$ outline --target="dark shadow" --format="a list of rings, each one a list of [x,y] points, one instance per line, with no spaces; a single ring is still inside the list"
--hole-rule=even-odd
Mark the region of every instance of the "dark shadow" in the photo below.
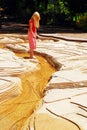
[[[24,34],[25,33],[26,34],[28,30],[28,25],[26,24],[19,23],[11,22],[7,22],[2,24],[2,28],[0,29],[0,33],[17,33]]]
[[[87,33],[87,32],[81,31],[83,30],[78,30],[72,27],[68,27],[67,25],[67,27],[50,25],[46,25],[46,26],[41,25],[39,29],[36,31],[39,33],[52,33],[50,34],[59,33]],[[0,30],[0,34],[4,33],[8,33],[8,34],[12,33],[27,34],[28,30],[28,24],[24,24],[15,22],[5,22],[7,23],[2,23],[2,28]]]
[[[38,32],[41,33],[87,33],[87,32],[85,32],[81,30],[76,29],[72,27],[68,27],[67,25],[67,27],[59,26],[41,26]]]
[[[31,57],[30,57],[25,56],[25,57],[22,58],[26,59],[31,59]]]

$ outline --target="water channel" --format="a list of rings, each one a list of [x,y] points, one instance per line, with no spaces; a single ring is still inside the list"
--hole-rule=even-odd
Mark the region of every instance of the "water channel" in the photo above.
[[[23,90],[21,95],[17,97],[11,99],[2,103],[0,106],[0,130],[21,130],[21,127],[22,129],[24,123],[34,111],[36,104],[40,101],[43,96],[43,91],[51,75],[56,71],[43,57],[36,55],[40,63],[40,69],[32,72],[31,73],[29,72],[25,73],[20,76],[22,82],[22,86]],[[29,55],[27,54],[25,54],[21,53],[23,54],[17,54],[17,56],[24,57]]]

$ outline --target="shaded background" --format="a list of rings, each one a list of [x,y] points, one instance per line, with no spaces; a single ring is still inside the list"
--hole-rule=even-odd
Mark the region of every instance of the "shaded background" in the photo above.
[[[0,0],[0,27],[3,23],[11,21],[12,22],[27,23],[31,16],[34,11],[39,11],[41,16],[41,25],[50,25],[54,26],[71,27],[75,27],[73,28],[79,29],[83,31],[87,31],[87,0]]]

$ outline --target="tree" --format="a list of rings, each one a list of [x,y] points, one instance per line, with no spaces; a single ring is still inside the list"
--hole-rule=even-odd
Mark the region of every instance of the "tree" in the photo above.
[[[80,13],[87,12],[87,0],[66,0],[68,4],[68,7],[72,15],[77,14],[75,13]]]

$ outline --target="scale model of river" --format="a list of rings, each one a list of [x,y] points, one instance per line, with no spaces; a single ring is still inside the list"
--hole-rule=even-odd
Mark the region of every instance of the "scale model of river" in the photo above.
[[[2,105],[0,107],[0,130],[21,130],[22,127],[24,123],[34,111],[35,107],[36,104],[40,101],[43,96],[43,91],[45,87],[48,82],[49,79],[53,72],[54,73],[56,71],[43,57],[36,55],[36,56],[40,62],[40,69],[32,72],[31,73],[29,72],[28,74],[28,72],[22,75],[21,75],[20,79],[21,77],[23,91],[21,95],[17,97],[11,99],[2,103]],[[19,56],[24,57],[28,56],[28,54],[16,54]]]

